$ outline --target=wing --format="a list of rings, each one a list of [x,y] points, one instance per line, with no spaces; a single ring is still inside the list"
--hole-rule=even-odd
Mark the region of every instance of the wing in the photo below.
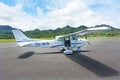
[[[90,33],[99,31],[104,30],[110,30],[112,28],[108,27],[93,27],[95,28],[90,28],[80,31],[73,33],[65,35],[60,36],[63,37],[75,35],[79,36],[82,35],[89,34]]]

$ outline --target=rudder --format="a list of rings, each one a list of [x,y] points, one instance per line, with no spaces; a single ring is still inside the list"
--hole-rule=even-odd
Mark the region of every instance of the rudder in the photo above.
[[[27,37],[24,33],[19,30],[12,30],[14,36],[17,42],[21,42],[30,40],[31,39]]]

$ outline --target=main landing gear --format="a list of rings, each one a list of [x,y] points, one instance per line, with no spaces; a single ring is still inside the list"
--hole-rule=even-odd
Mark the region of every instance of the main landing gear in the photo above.
[[[60,50],[60,51],[64,53],[65,54],[70,55],[68,54],[73,54],[73,51],[66,47]],[[82,51],[81,47],[79,47],[74,51],[78,51],[78,52]]]
[[[69,54],[73,54],[73,51],[65,47],[63,50],[63,53],[68,55]]]

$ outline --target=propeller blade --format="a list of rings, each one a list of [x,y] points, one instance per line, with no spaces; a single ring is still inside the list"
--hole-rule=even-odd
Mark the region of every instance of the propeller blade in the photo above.
[[[88,40],[88,44],[91,45],[91,44]]]

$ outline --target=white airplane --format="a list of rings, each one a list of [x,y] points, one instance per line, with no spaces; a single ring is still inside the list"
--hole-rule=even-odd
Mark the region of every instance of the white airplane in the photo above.
[[[88,40],[84,39],[79,39],[78,36],[86,34],[93,32],[99,31],[102,30],[109,30],[112,28],[108,27],[96,27],[94,28],[90,28],[80,31],[66,35],[64,35],[56,36],[54,40],[39,40],[31,39],[24,35],[24,33],[19,30],[12,30],[12,31],[17,43],[17,45],[21,46],[36,47],[54,48],[58,48],[63,51],[64,54],[72,54],[73,52],[73,48],[77,50],[75,51],[81,51],[81,47],[85,45],[87,43],[89,43]]]

